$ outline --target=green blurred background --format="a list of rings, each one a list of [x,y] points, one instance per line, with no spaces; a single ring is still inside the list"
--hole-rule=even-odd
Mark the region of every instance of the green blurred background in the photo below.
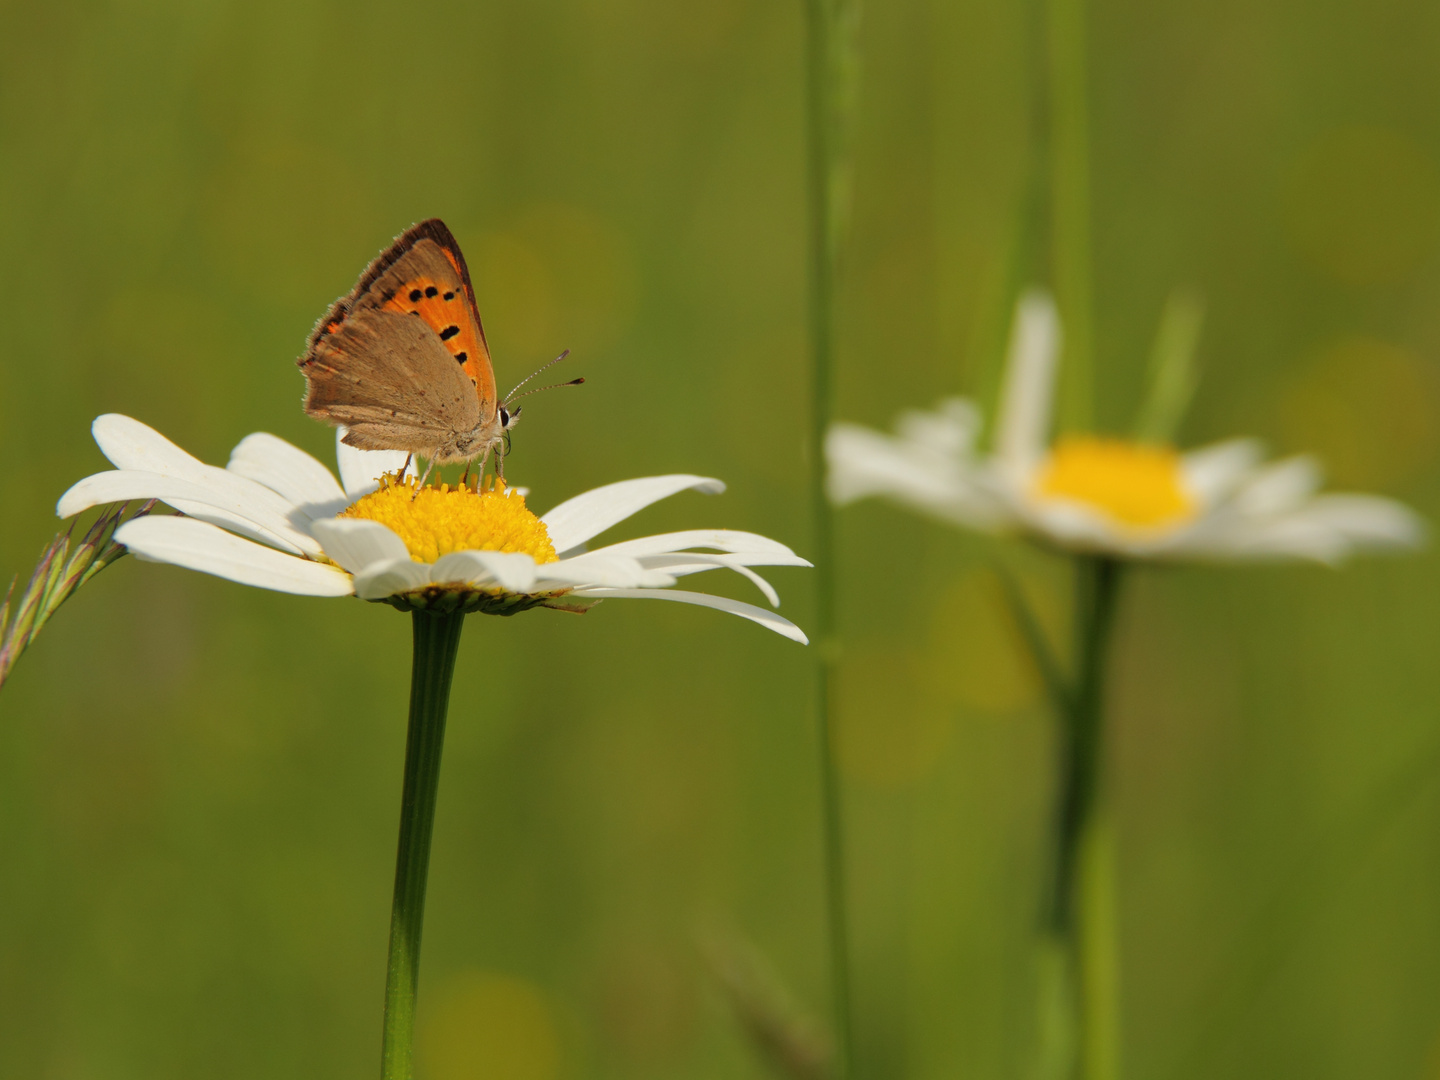
[[[624,526],[632,534],[708,524],[758,530],[806,551],[802,35],[799,5],[768,0],[574,0],[396,5],[131,1],[0,5],[0,569],[29,572],[65,486],[103,466],[87,425],[101,411],[130,413],[214,464],[248,431],[270,430],[330,461],[331,433],[303,416],[295,358],[312,323],[396,232],[441,215],[465,245],[503,385],[568,346],[589,385],[529,402],[510,466],[539,509],[611,479],[679,470],[723,476],[728,495],[678,497]],[[0,1078],[362,1077],[375,1073],[408,675],[407,621],[387,607],[281,596],[126,559],[64,608],[0,695]],[[716,933],[752,940],[801,1004],[822,1016],[826,999],[809,652],[739,620],[679,605],[614,602],[588,614],[469,620],[455,689],[431,880],[418,1048],[424,1080],[761,1076],[696,943]],[[1171,569],[1136,574],[1119,631],[1112,765],[1120,808],[1126,1073],[1133,1078],[1440,1078],[1440,759],[1437,560],[1424,555],[1345,568]],[[1319,451],[1336,483],[1394,494],[1436,518],[1440,496],[1440,8],[1420,0],[1098,1],[1090,8],[1098,418],[1123,432],[1141,398],[1148,345],[1171,287],[1193,285],[1207,300],[1202,386],[1183,441],[1257,433],[1279,451]],[[988,575],[994,545],[868,503],[840,515],[844,652],[839,722],[850,818],[861,1067],[868,1077],[1023,1077],[1034,1008],[1031,947],[1048,792],[1049,724]],[[992,386],[1027,165],[1032,12],[1006,0],[891,0],[865,8],[853,230],[841,297],[839,414],[880,427],[900,408]],[[1059,626],[1066,606],[1063,565],[1028,554],[1023,573]],[[785,613],[806,624],[811,578],[779,570]]]

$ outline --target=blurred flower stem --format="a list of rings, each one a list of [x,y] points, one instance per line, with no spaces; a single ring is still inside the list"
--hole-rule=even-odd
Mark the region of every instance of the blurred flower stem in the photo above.
[[[126,519],[127,503],[105,510],[72,550],[73,529],[58,535],[45,549],[23,592],[16,598],[14,590],[17,579],[13,580],[0,607],[0,687],[7,680],[17,661],[50,618],[71,595],[104,568],[126,554],[126,548],[114,540],[114,532]],[[148,515],[154,500],[144,504],[133,517]]]
[[[1055,803],[1052,892],[1046,907],[1040,974],[1039,1075],[1047,1080],[1117,1080],[1119,1074],[1118,959],[1115,908],[1115,840],[1104,789],[1106,672],[1124,564],[1109,555],[1075,556],[1074,675],[1067,679],[1045,639],[1037,619],[1014,580],[1002,572],[1002,579],[1026,642],[1035,658],[1058,718],[1058,791]]]
[[[1105,677],[1123,564],[1106,556],[1076,556],[1075,634],[1076,675],[1062,738],[1060,789],[1056,807],[1055,891],[1051,927],[1067,947],[1078,1026],[1075,1075],[1086,1080],[1115,1080],[1118,1074],[1118,979],[1114,909],[1114,841],[1103,784],[1106,690]]]
[[[806,0],[810,250],[811,425],[808,446],[817,589],[815,628],[818,648],[816,707],[818,721],[827,916],[836,1047],[835,1076],[849,1076],[853,1060],[852,1013],[842,809],[832,721],[833,678],[840,650],[836,630],[833,513],[825,488],[825,438],[832,419],[835,327],[835,292],[849,203],[851,172],[848,140],[853,114],[858,61],[856,35],[859,10],[857,0]]]
[[[412,1080],[415,1007],[428,868],[449,697],[464,618],[464,613],[439,613],[412,611],[413,647],[412,682],[389,949],[382,1051],[382,1080]]]

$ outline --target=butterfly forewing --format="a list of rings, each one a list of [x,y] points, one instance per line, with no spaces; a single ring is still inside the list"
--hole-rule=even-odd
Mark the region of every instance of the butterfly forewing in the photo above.
[[[368,268],[351,294],[336,302],[311,334],[306,354],[299,362],[309,381],[305,410],[315,417],[351,426],[348,442],[366,448],[393,448],[429,453],[452,446],[452,435],[488,430],[496,421],[497,399],[492,366],[464,260],[448,228],[434,218],[407,231]]]

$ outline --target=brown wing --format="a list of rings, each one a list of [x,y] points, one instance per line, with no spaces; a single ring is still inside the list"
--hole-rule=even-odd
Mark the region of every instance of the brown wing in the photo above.
[[[361,307],[312,344],[305,367],[307,377],[306,412],[313,417],[351,428],[345,441],[363,449],[397,449],[429,455],[452,440],[453,434],[473,431],[481,422],[480,405],[474,387],[434,331],[416,316],[379,308]]]
[[[429,219],[405,232],[369,266],[351,293],[337,301],[311,333],[305,355],[297,362],[313,383],[315,365],[324,354],[327,366],[343,372],[347,344],[331,341],[362,311],[409,315],[429,331],[470,385],[475,402],[477,422],[491,422],[497,410],[497,396],[492,366],[465,261],[452,234],[439,219]],[[383,336],[377,343],[370,334],[365,340],[373,347],[385,347]],[[307,393],[306,410],[314,415],[309,403],[314,392]]]

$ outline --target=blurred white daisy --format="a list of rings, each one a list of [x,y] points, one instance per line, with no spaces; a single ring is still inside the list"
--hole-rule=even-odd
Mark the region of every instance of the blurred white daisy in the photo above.
[[[982,422],[975,404],[959,398],[943,402],[935,411],[902,413],[894,437],[846,422],[833,425],[826,440],[831,500],[843,505],[868,496],[883,496],[944,521],[989,532],[1022,532],[1064,549],[1131,559],[1178,560],[1309,559],[1331,564],[1356,551],[1416,547],[1425,538],[1423,520],[1396,500],[1363,494],[1318,494],[1322,472],[1307,455],[1264,464],[1258,441],[1238,438],[1182,454],[1168,445],[1089,435],[1068,435],[1049,442],[1050,409],[1060,342],[1059,322],[1049,297],[1035,292],[1019,304],[992,453],[985,455],[975,446]]]
[[[402,453],[356,450],[336,440],[340,481],[317,459],[271,434],[255,433],[239,442],[225,469],[204,464],[134,418],[107,413],[91,426],[97,445],[117,469],[86,477],[61,496],[56,511],[64,518],[100,504],[153,497],[185,516],[149,516],[124,523],[115,537],[140,559],[169,563],[262,588],[311,596],[355,596],[404,608],[510,614],[536,606],[582,609],[603,598],[667,598],[733,613],[799,642],[808,640],[798,627],[770,611],[729,598],[673,589],[680,576],[725,567],[748,577],[774,607],[778,594],[751,566],[810,566],[783,544],[753,533],[720,529],[690,530],[628,540],[587,552],[590,539],[653,503],[689,488],[715,494],[725,489],[719,480],[690,475],[653,476],[610,484],[569,499],[538,518],[525,506],[524,491],[500,486],[478,490],[431,486],[418,490]]]

